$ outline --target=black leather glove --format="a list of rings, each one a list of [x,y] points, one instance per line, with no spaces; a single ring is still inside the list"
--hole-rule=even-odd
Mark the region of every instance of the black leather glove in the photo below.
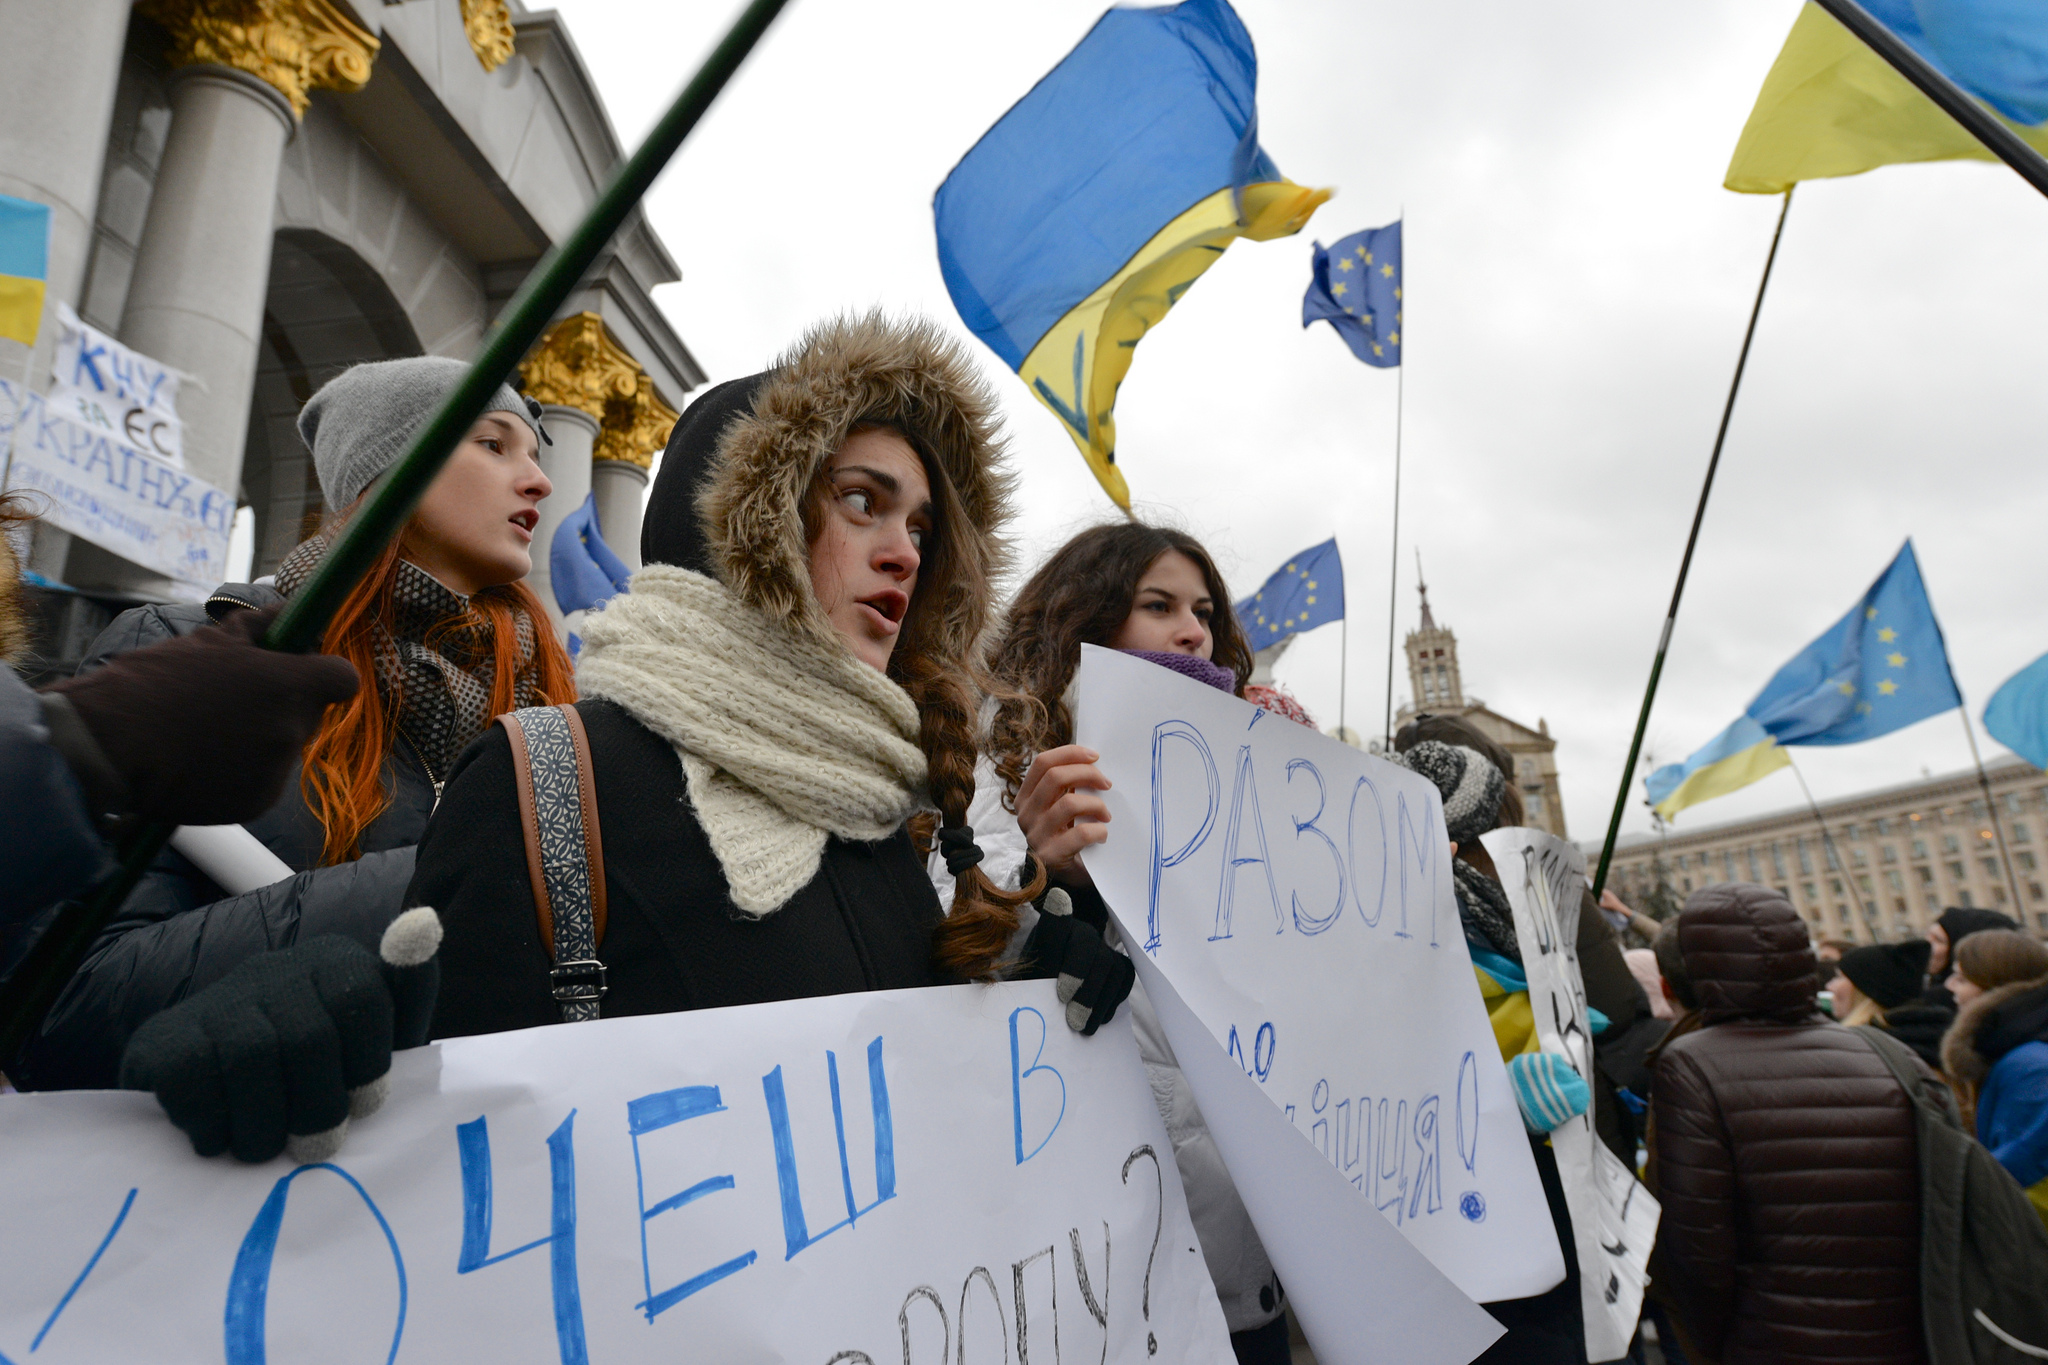
[[[257,642],[281,607],[237,612],[220,625],[118,655],[103,667],[45,691],[45,712],[70,708],[119,782],[118,792],[90,782],[91,759],[72,761],[100,804],[117,803],[121,810],[178,824],[207,825],[251,820],[275,804],[292,769],[329,706],[351,699],[361,682],[349,661],[327,654],[291,654],[263,649]],[[68,727],[53,719],[53,734]]]
[[[1130,959],[1108,946],[1099,929],[1074,915],[1071,902],[1064,889],[1049,890],[1040,905],[1040,918],[1023,945],[1023,979],[1057,978],[1056,989],[1070,1029],[1089,1036],[1110,1019],[1132,991],[1136,971]]]
[[[188,1134],[199,1156],[230,1152],[242,1162],[265,1162],[286,1151],[298,1163],[325,1161],[339,1149],[350,1119],[373,1114],[388,1094],[391,1053],[426,1041],[438,980],[439,919],[431,909],[419,908],[400,915],[382,935],[381,960],[352,939],[330,934],[243,961],[220,980],[146,1021],[130,1039],[122,1060],[120,1085],[154,1092],[173,1123]]]

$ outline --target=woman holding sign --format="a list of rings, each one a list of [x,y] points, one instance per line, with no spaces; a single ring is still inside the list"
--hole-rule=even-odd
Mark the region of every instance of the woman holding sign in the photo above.
[[[471,1035],[581,1018],[668,1012],[994,977],[1025,901],[1038,887],[1002,890],[984,876],[966,814],[973,787],[979,652],[1011,497],[990,394],[960,350],[931,325],[870,316],[819,325],[770,371],[716,386],[694,401],[673,432],[647,511],[641,570],[630,588],[585,622],[575,718],[520,713],[521,735],[497,730],[463,756],[423,845],[411,899],[440,908],[447,926],[435,1036]],[[936,841],[962,877],[950,916],[943,916],[908,825],[935,804],[943,821]],[[569,848],[529,843],[529,829],[550,829],[551,791],[575,796],[563,814],[582,835]],[[532,871],[565,863],[585,877],[574,885]]]
[[[1221,576],[1201,542],[1182,532],[1127,522],[1088,528],[1054,553],[1019,592],[990,660],[998,688],[990,717],[989,757],[979,765],[976,795],[968,816],[988,857],[983,869],[1007,887],[1035,878],[1041,868],[1054,889],[1040,900],[1053,914],[1026,907],[1017,955],[1034,962],[1076,937],[1091,943],[1108,929],[1107,910],[1079,857],[1083,849],[1108,837],[1108,810],[1096,792],[1109,787],[1092,751],[1073,744],[1069,693],[1084,643],[1124,650],[1233,694],[1241,694],[1253,663]],[[1140,992],[1132,997],[1134,1031],[1172,1142],[1192,1217],[1241,1362],[1285,1362],[1290,1350],[1279,1282],[1152,1011]],[[1134,969],[1106,947],[1096,972],[1074,974],[1069,1025],[1087,1032],[1112,1015]],[[930,869],[943,899],[953,883],[936,857]]]

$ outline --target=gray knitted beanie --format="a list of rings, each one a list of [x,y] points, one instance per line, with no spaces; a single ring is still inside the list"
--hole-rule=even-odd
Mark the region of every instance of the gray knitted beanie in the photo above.
[[[1432,782],[1438,789],[1443,802],[1447,836],[1458,844],[1470,843],[1495,826],[1506,791],[1506,778],[1486,757],[1474,749],[1423,740],[1395,759]]]
[[[471,367],[453,358],[422,356],[355,365],[328,382],[306,403],[298,419],[298,429],[313,457],[318,480],[328,509],[336,511],[349,505],[403,453],[415,432],[458,385]],[[540,437],[539,427],[518,392],[502,384],[484,410],[514,413]]]

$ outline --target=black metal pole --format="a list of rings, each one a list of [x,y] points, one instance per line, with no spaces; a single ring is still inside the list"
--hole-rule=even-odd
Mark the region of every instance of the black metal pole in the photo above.
[[[2048,195],[2048,159],[2025,142],[1989,110],[1946,77],[1861,6],[1856,0],[1815,0],[1820,5],[2001,160],[2044,195]]]
[[[1397,625],[1398,544],[1405,381],[1405,351],[1397,371],[1397,414],[1392,503],[1392,530],[1390,536],[1389,622],[1383,724],[1385,752],[1391,755],[1393,748],[1391,718],[1393,713],[1392,696]],[[1421,699],[1417,698],[1415,703],[1419,708]]]
[[[496,322],[464,380],[420,429],[324,558],[319,568],[274,621],[263,642],[269,648],[300,653],[317,648],[339,605],[409,517],[455,448],[538,338],[603,248],[640,201],[788,0],[752,0],[635,151],[616,171],[580,223],[539,262]],[[0,990],[0,1063],[15,1056],[40,1024],[101,930],[169,839],[174,826],[152,822],[121,841],[117,869],[82,900],[65,905]]]
[[[1592,887],[1596,901],[1604,889],[1617,837],[1684,590],[1708,502],[1790,206],[1793,190],[1787,189],[1785,195],[1721,419],[1651,669]]]

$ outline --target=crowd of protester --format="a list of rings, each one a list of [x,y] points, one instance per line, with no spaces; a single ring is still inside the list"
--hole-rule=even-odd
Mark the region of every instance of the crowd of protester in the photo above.
[[[299,420],[331,517],[266,580],[120,616],[74,678],[36,694],[0,670],[0,972],[15,967],[62,901],[107,872],[115,840],[139,821],[242,826],[292,874],[252,890],[166,849],[108,925],[32,1040],[0,1068],[22,1090],[123,1086],[153,1091],[201,1156],[319,1159],[377,1102],[394,1047],[559,1022],[1018,976],[1055,979],[1070,1027],[1085,1036],[1127,1007],[1239,1360],[1287,1361],[1286,1297],[1079,855],[1111,834],[1097,754],[1073,742],[1072,687],[1083,644],[1117,649],[1312,725],[1291,696],[1250,683],[1253,660],[1212,556],[1186,533],[1132,521],[1083,530],[1034,569],[999,612],[1013,490],[991,394],[936,328],[872,315],[818,326],[768,371],[710,388],[677,422],[650,496],[632,588],[586,620],[575,666],[526,587],[536,506],[548,496],[538,407],[501,388],[404,529],[346,599],[314,655],[272,654],[257,641],[464,367],[426,358],[357,366],[315,393]],[[1507,1330],[1485,1362],[1586,1362],[1579,1258],[1549,1133],[1581,1114],[1663,1205],[1643,1334],[1672,1362],[1983,1360],[1984,1330],[1945,1308],[1959,1274],[1990,1297],[2048,1270],[2048,949],[1995,911],[1951,909],[1921,942],[1817,945],[1789,902],[1762,885],[1713,885],[1662,924],[1588,888],[1578,912],[1578,958],[1597,1043],[1591,1076],[1540,1048],[1514,916],[1480,835],[1525,819],[1509,755],[1460,718],[1422,714],[1398,732],[1389,755],[1439,789],[1474,982],[1511,1080],[1568,1271],[1548,1293],[1485,1306]],[[582,929],[537,910],[531,776],[544,713],[574,733],[588,816],[596,824]],[[1985,1320],[1999,1340],[2043,1341],[2048,1282],[2034,1280],[2034,1303]],[[0,653],[24,647],[15,564],[0,542]]]

